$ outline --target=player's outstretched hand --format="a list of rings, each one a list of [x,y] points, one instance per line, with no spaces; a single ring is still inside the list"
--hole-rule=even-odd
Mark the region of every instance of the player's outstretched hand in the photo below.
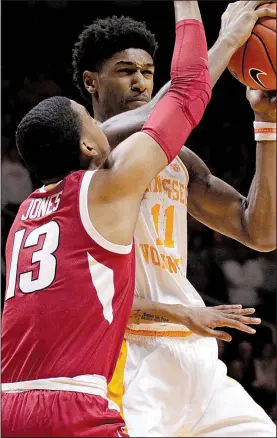
[[[256,331],[252,328],[248,326],[249,324],[253,325],[257,325],[261,323],[261,319],[247,316],[245,315],[251,315],[256,312],[254,308],[244,308],[240,305],[221,305],[214,307],[197,307],[185,308],[185,319],[184,324],[194,333],[200,336],[207,337],[213,337],[225,341],[230,342],[232,339],[231,335],[223,331],[215,330],[216,328],[223,327],[227,327],[251,334],[255,334]]]
[[[265,6],[256,11],[257,6],[264,4],[266,0],[260,1],[262,0],[240,1],[230,3],[223,15],[221,21],[221,28],[219,36],[224,39],[227,39],[232,46],[236,50],[244,44],[249,38],[258,19],[262,17],[272,17],[276,18],[276,11],[275,11],[267,6]]]
[[[276,91],[269,91],[255,90],[248,87],[246,95],[255,114],[256,121],[260,121],[276,123]]]

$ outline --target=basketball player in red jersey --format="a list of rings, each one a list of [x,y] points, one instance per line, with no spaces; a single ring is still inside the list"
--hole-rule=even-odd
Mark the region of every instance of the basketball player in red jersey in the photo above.
[[[124,424],[115,405],[107,399],[106,388],[114,370],[133,302],[135,271],[135,254],[132,241],[142,196],[153,177],[175,158],[191,131],[200,121],[211,96],[210,80],[207,63],[207,45],[197,1],[187,1],[178,3],[175,46],[171,69],[172,84],[168,92],[154,110],[140,132],[132,136],[116,148],[109,158],[111,170],[97,170],[107,159],[110,149],[106,136],[82,106],[64,97],[54,97],[41,102],[24,117],[17,129],[17,147],[26,164],[44,183],[44,187],[36,191],[22,204],[9,234],[6,250],[7,268],[7,285],[3,317],[2,340],[2,436],[124,436],[122,429]],[[187,45],[195,50],[188,52]]]
[[[204,353],[200,340],[180,344],[179,352],[170,342],[170,335],[164,336],[162,349],[152,332],[150,345],[128,341],[127,353],[121,352],[127,359],[125,370],[125,392],[123,404],[127,423],[131,435],[156,436],[275,436],[274,425],[239,385],[229,380],[224,372],[216,373],[222,364],[216,358],[214,345]],[[74,49],[74,80],[81,91],[91,95],[95,118],[100,122],[113,145],[142,126],[144,119],[166,89],[168,85],[150,102],[154,75],[153,57],[155,45],[141,24],[129,19],[113,19],[99,20],[85,29]],[[257,171],[247,200],[231,187],[213,176],[200,158],[185,147],[179,156],[189,173],[188,194],[188,211],[198,220],[256,250],[267,251],[275,249],[275,188],[276,170],[275,165],[276,141],[257,141]],[[254,10],[260,2],[240,2],[231,5],[224,14],[219,39],[209,53],[209,66],[213,86],[227,66],[232,55],[248,38],[259,16],[275,16],[274,12],[264,8],[258,12]],[[276,118],[276,106],[273,97],[269,94],[248,90],[248,97],[255,114],[256,121],[273,122]],[[153,288],[157,293],[157,283],[163,290],[164,295],[159,303],[152,304],[152,312],[147,311],[147,319],[155,321],[156,305],[160,303],[167,315],[183,306],[170,304],[167,284],[159,281],[158,267],[151,269],[158,274],[153,280]],[[139,296],[152,287],[149,275],[151,268],[146,266],[143,287],[135,289]],[[201,364],[208,355],[215,357],[212,369],[214,375],[207,375],[207,363]],[[176,373],[159,374],[158,357],[162,363],[168,362],[167,370],[174,369]],[[195,345],[196,367],[189,373],[185,370],[191,365],[190,352]],[[189,396],[188,387],[195,388],[196,383],[191,381],[189,375],[197,377],[198,394],[195,402],[195,391]],[[139,213],[146,221],[151,215],[151,207]],[[135,235],[139,255],[142,226]],[[166,395],[175,393],[171,411]],[[162,387],[156,392],[155,381],[163,381]],[[187,388],[185,402],[181,384]],[[152,194],[147,191],[145,205]],[[120,381],[115,374],[115,387]],[[204,308],[198,309],[204,316]],[[183,376],[179,369],[185,369]],[[180,295],[173,297],[176,302]],[[101,44],[104,38],[107,45]],[[154,422],[157,417],[163,420]],[[125,31],[125,42],[122,35]],[[101,46],[101,52],[96,51]],[[179,346],[179,340],[174,340]]]

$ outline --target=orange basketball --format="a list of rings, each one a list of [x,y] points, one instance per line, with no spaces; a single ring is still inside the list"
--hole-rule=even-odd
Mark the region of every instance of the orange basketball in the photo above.
[[[247,41],[232,57],[228,67],[233,76],[242,83],[251,87],[251,88],[265,90],[276,90],[276,18],[265,18],[258,19],[250,37]],[[267,3],[271,9],[276,10],[276,3]],[[257,8],[261,8],[265,6],[264,3]]]

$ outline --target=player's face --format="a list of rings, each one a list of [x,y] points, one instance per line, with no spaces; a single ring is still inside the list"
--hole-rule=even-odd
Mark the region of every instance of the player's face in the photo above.
[[[78,115],[81,121],[82,130],[80,147],[82,154],[86,156],[86,158],[94,161],[96,167],[100,167],[106,160],[110,152],[110,146],[106,136],[95,120],[89,114],[85,107],[73,101],[70,102],[74,110]]]
[[[104,63],[98,73],[89,73],[85,74],[85,86],[93,80],[94,87],[89,90],[94,96],[99,108],[99,112],[107,118],[125,111],[137,108],[144,105],[151,100],[153,89],[153,80],[154,70],[153,59],[145,50],[130,48],[115,54]]]

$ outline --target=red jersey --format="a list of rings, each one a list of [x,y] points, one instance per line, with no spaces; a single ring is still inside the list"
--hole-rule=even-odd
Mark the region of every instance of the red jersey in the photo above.
[[[2,323],[2,383],[59,377],[71,377],[88,374],[97,374],[106,377],[107,381],[111,379],[117,360],[132,306],[134,294],[135,268],[134,245],[125,246],[114,244],[104,239],[91,224],[88,212],[87,200],[88,188],[94,171],[78,171],[69,175],[51,191],[37,190],[21,205],[8,237],[6,249],[7,275],[6,293]]]

